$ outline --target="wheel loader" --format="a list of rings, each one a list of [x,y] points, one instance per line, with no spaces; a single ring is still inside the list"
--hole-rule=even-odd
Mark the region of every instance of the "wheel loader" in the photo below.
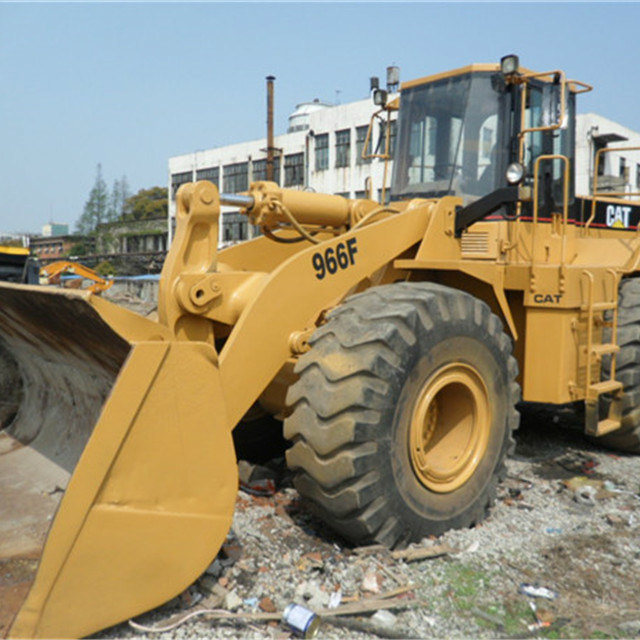
[[[86,291],[56,290],[9,284],[0,285],[1,366],[0,449],[0,633],[13,637],[82,637],[165,603],[192,583],[213,560],[230,527],[238,485],[232,430],[260,412],[284,419],[284,435],[292,444],[285,456],[300,494],[334,531],[351,543],[398,545],[480,522],[490,508],[518,427],[520,401],[581,407],[585,432],[610,447],[640,452],[640,268],[639,207],[618,193],[603,194],[596,183],[591,197],[573,194],[575,105],[578,94],[591,88],[557,70],[538,73],[522,68],[514,55],[497,64],[475,65],[405,83],[394,100],[378,89],[374,95],[382,117],[399,112],[389,204],[280,188],[272,182],[254,182],[245,194],[222,194],[207,180],[183,185],[177,195],[177,230],[160,279],[158,321],[143,318]],[[218,252],[220,204],[236,205],[264,234]]]

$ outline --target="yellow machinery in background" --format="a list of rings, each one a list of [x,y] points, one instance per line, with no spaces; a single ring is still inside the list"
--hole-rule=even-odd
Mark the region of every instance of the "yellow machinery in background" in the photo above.
[[[160,279],[158,322],[143,318],[87,292],[0,285],[0,388],[5,390],[0,417],[0,567],[20,580],[0,583],[0,626],[11,637],[80,637],[158,606],[186,588],[213,560],[230,527],[237,488],[237,469],[231,433],[254,405],[284,420],[284,434],[293,443],[286,456],[299,493],[334,530],[356,544],[375,542],[393,546],[481,521],[492,503],[519,420],[519,400],[583,406],[586,431],[612,447],[640,451],[640,364],[635,356],[640,319],[638,208],[634,203],[598,193],[583,200],[573,195],[575,95],[589,88],[558,71],[535,73],[522,69],[513,55],[496,65],[476,65],[403,84],[398,102],[377,91],[375,100],[388,112],[399,109],[390,204],[282,189],[270,182],[254,182],[245,194],[223,195],[208,181],[182,185],[177,195],[177,231]],[[237,205],[265,235],[218,253],[220,204]]]
[[[56,261],[41,267],[40,272],[41,284],[54,284],[61,285],[63,275],[77,276],[66,282],[64,286],[77,289],[82,287],[83,280],[89,280],[93,283],[86,288],[89,292],[98,294],[109,289],[113,283],[112,279],[104,278],[93,270],[79,263],[65,260]]]
[[[36,259],[30,256],[30,250],[24,247],[8,246],[4,246],[0,245],[0,281],[7,281],[17,283],[33,284],[37,282],[37,274],[38,264]]]

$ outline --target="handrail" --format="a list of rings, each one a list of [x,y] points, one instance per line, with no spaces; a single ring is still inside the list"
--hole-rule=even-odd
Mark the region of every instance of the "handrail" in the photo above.
[[[538,156],[534,164],[534,175],[533,212],[532,245],[531,243],[531,267],[535,262],[535,242],[537,233],[538,215],[539,173],[539,167],[541,162],[545,160],[560,160],[564,163],[563,182],[563,216],[562,235],[561,254],[560,265],[564,266],[566,238],[566,229],[568,222],[569,184],[569,178],[570,162],[568,157],[558,154],[547,154]]]
[[[593,90],[593,86],[587,83],[573,79],[567,81],[567,85],[569,85],[570,90],[575,94],[579,94],[589,92]],[[577,89],[573,88],[574,84],[576,86],[582,87],[581,89]]]
[[[627,196],[640,196],[640,191],[636,192],[599,192],[597,189],[599,165],[601,156],[605,153],[627,151],[640,151],[640,146],[634,147],[605,147],[597,150],[595,157],[593,180],[592,191],[593,197],[590,216],[584,226],[585,230],[589,228],[596,214],[596,207],[598,196]]]
[[[522,129],[519,133],[520,140],[523,141],[524,134],[539,131],[550,131],[562,128],[565,119],[566,111],[566,88],[567,80],[564,72],[559,70],[545,72],[525,74],[520,79],[525,81],[531,79],[548,76],[560,76],[560,82],[561,91],[560,100],[560,116],[555,124],[548,125],[544,125],[537,127],[531,127],[527,129]],[[524,82],[522,101],[526,104],[526,92],[527,82]]]
[[[384,168],[380,204],[384,205],[386,197],[386,185],[388,170],[388,164],[391,157],[390,152],[390,134],[391,124],[390,109],[383,107],[372,114],[360,157],[364,160],[376,158],[384,160]],[[370,143],[373,152],[372,132],[373,128],[374,120],[377,116],[381,122],[385,122],[383,118],[379,117],[383,111],[387,111],[387,117],[385,127],[385,151],[383,154],[373,153],[366,153]]]
[[[587,346],[586,357],[585,380],[585,400],[588,396],[589,390],[591,386],[591,353],[593,345],[593,321],[594,299],[594,276],[589,270],[583,270],[581,275],[587,277],[588,283],[587,319]]]
[[[612,315],[612,324],[611,343],[616,344],[617,346],[618,316],[619,290],[619,277],[615,269],[609,268],[606,272],[612,276],[612,284],[613,292],[612,301],[615,306]],[[616,366],[616,354],[614,351],[611,355],[610,380],[615,380]]]
[[[520,121],[522,126],[524,126],[526,111],[527,94],[528,80],[550,76],[559,76],[561,84],[561,94],[560,98],[561,108],[560,116],[557,122],[551,125],[522,129],[518,134],[518,162],[524,167],[525,134],[538,131],[551,131],[556,130],[562,127],[564,123],[566,112],[566,89],[567,81],[565,73],[561,70],[555,70],[544,72],[532,72],[518,77],[518,82],[522,84],[521,105]],[[522,208],[522,203],[519,201],[516,206],[516,224],[518,229],[520,223]],[[571,81],[580,85],[589,86],[579,81]],[[516,240],[519,236],[519,232],[516,230]]]

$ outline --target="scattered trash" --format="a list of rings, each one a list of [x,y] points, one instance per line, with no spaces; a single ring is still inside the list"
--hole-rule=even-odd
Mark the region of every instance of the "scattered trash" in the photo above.
[[[190,608],[194,606],[204,598],[201,592],[193,585],[190,586],[178,596],[177,600],[179,608],[185,609]]]
[[[517,476],[512,474],[508,474],[506,479],[514,480],[524,484],[525,485],[524,490],[528,490],[534,487],[534,482],[526,478],[520,477],[522,476]]]
[[[276,482],[278,474],[271,469],[263,466],[252,464],[244,460],[238,460],[238,467],[240,489],[246,493],[256,496],[271,496],[275,494],[276,490]]]
[[[590,475],[594,473],[595,469],[599,464],[598,462],[593,459],[588,459],[583,462],[581,467],[581,471],[586,475]]]
[[[371,621],[384,627],[390,628],[394,626],[397,622],[397,618],[391,611],[387,610],[379,610],[371,617]]]
[[[298,604],[289,604],[285,609],[283,613],[283,620],[289,628],[299,635],[305,638],[313,638],[317,633],[320,623],[320,618],[312,611]]]
[[[246,598],[243,600],[243,604],[251,608],[255,608],[258,604],[258,598],[256,597],[249,597],[251,598]]]
[[[558,597],[558,593],[548,588],[526,583],[522,583],[519,588],[519,593],[520,593],[529,597],[537,597],[552,600],[556,599]]]
[[[276,611],[276,607],[273,601],[270,597],[266,596],[259,601],[259,608],[264,611],[269,613],[273,613]]]
[[[334,609],[339,606],[342,600],[342,591],[339,589],[331,594],[327,608]]]
[[[574,499],[577,503],[592,507],[596,505],[596,497],[598,492],[596,488],[590,485],[586,484],[577,488],[574,493]]]
[[[324,565],[321,554],[318,552],[310,552],[305,554],[301,557],[300,561],[297,565],[297,569],[301,571],[305,571],[309,569],[317,569],[321,570]]]
[[[211,576],[205,574],[197,583],[199,589],[207,598],[206,604],[208,607],[221,606],[223,603],[228,592],[224,586],[220,584],[218,580]]]
[[[383,545],[378,544],[369,545],[355,548],[353,550],[354,553],[360,556],[367,556],[386,552],[389,550]]]
[[[535,623],[528,625],[528,630],[532,632],[541,629],[550,627],[556,619],[555,614],[551,611],[538,606],[533,602],[529,602],[529,605],[534,615]]]
[[[243,601],[234,590],[226,594],[224,602],[224,606],[226,610],[232,611],[240,607],[243,603]]]
[[[607,484],[608,481],[603,481],[582,476],[577,476],[567,480],[563,481],[563,485],[573,493],[574,500],[579,503],[589,506],[594,506],[598,500],[612,497],[619,492],[612,483]],[[613,491],[610,487],[613,486]]]
[[[544,531],[548,534],[560,534],[564,531],[560,528],[556,527],[547,527]]]
[[[627,525],[628,523],[626,519],[619,515],[615,514],[608,514],[605,516],[607,523],[613,526],[620,525]]]
[[[453,553],[458,553],[458,551],[447,544],[424,547],[417,547],[394,551],[390,554],[392,558],[397,560],[401,559],[407,562],[436,558]],[[475,540],[465,551],[471,552],[476,551],[479,547],[479,543]]]
[[[378,576],[374,571],[368,571],[365,575],[362,581],[361,586],[361,590],[378,594],[380,591],[380,586]]]

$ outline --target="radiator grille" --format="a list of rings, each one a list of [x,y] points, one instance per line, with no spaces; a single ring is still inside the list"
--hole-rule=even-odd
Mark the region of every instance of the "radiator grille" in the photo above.
[[[463,232],[461,239],[461,251],[463,255],[477,256],[482,255],[487,255],[489,252],[489,233],[485,231],[480,232]]]

